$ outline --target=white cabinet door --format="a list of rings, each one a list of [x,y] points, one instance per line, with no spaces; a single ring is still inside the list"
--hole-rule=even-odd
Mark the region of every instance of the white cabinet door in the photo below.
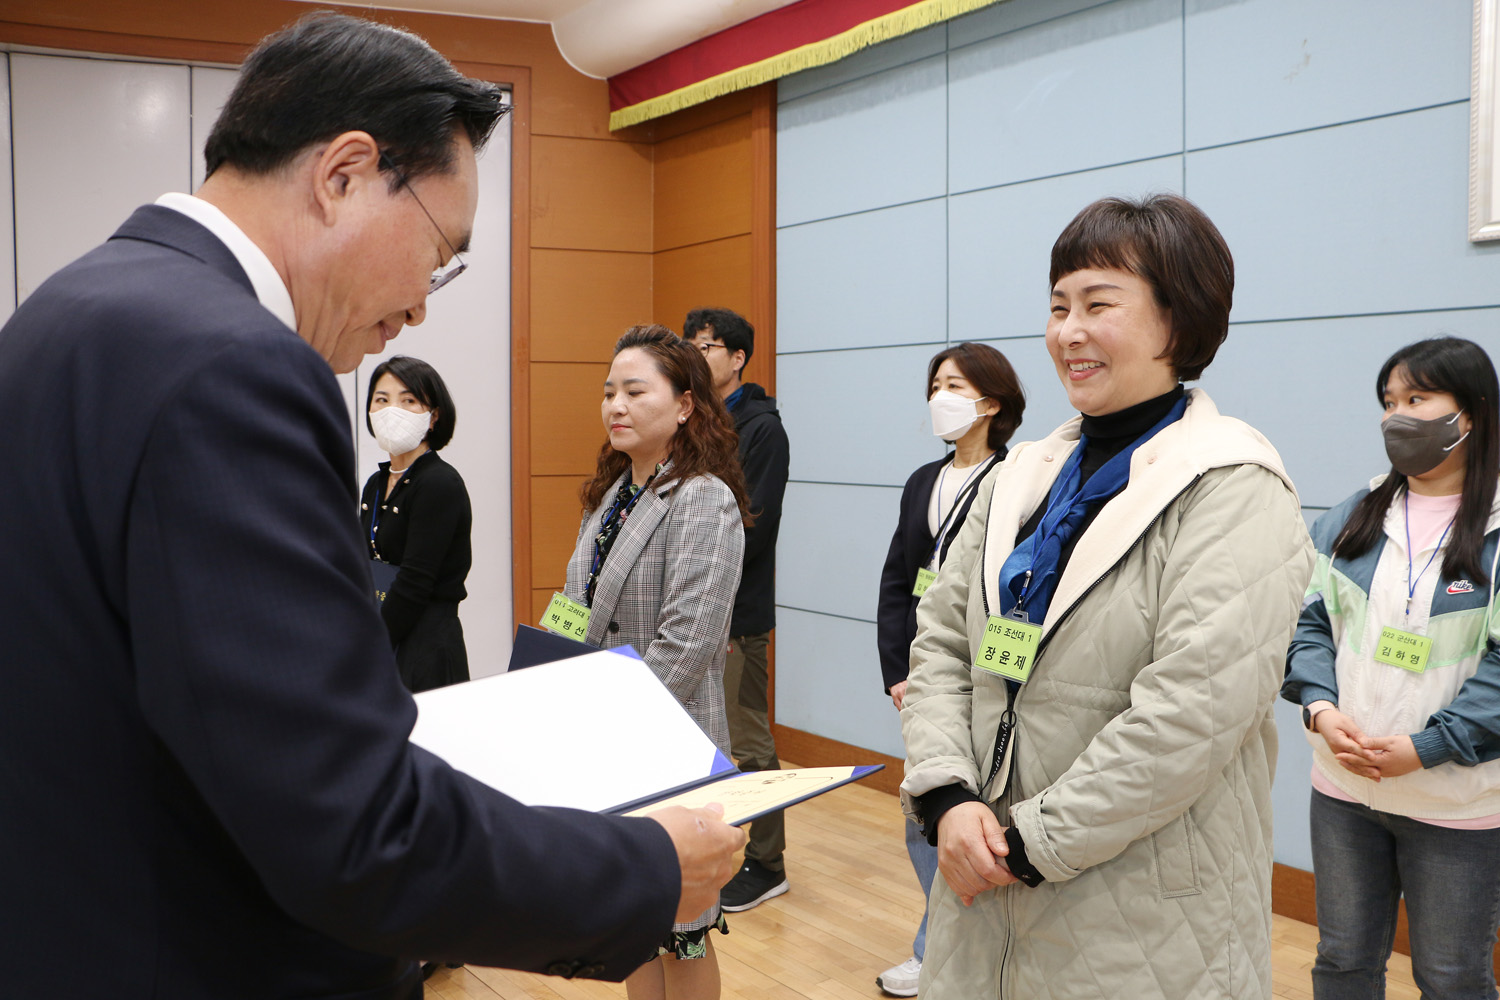
[[[235,70],[94,58],[11,53],[9,101],[5,99],[6,75],[0,71],[0,111],[9,105],[14,138],[0,115],[0,191],[11,190],[8,171],[14,161],[14,239],[8,210],[0,207],[0,322],[13,308],[12,289],[23,299],[49,275],[105,240],[135,209],[169,191],[195,191],[204,179],[203,145],[239,74]],[[500,671],[508,661],[513,631],[510,450],[510,128],[505,118],[479,163],[480,199],[468,261],[471,270],[430,299],[425,324],[405,331],[385,354],[409,354],[430,362],[446,380],[460,416],[455,437],[443,454],[464,476],[474,508],[473,569],[468,579],[469,598],[461,605],[472,671],[477,677]],[[384,458],[363,426],[365,386],[378,357],[339,379],[347,400],[356,453],[358,486]],[[575,516],[569,512],[543,512],[543,516]]]
[[[0,196],[0,325],[8,319],[15,307],[15,258],[14,207],[12,199]],[[12,167],[10,114],[0,120],[0,192],[12,191]],[[0,53],[0,112],[10,108],[9,57],[4,53]]]
[[[503,119],[478,163],[480,193],[466,272],[428,299],[426,320],[418,327],[405,329],[380,357],[367,358],[359,369],[354,413],[361,482],[385,459],[365,427],[363,408],[369,376],[382,358],[400,354],[421,358],[439,371],[453,398],[457,416],[455,436],[441,454],[463,477],[473,505],[473,567],[466,584],[469,596],[459,607],[472,674],[477,678],[502,671],[508,662],[514,633],[512,601],[510,361],[510,129],[508,116]],[[576,511],[536,511],[533,516],[576,518]],[[597,407],[597,399],[578,400],[580,406]]]
[[[196,191],[205,178],[204,145],[221,109],[227,100],[240,75],[237,70],[195,66],[191,68],[191,116],[192,190]]]
[[[17,293],[21,301],[51,274],[106,239],[139,206],[153,201],[165,191],[188,191],[191,176],[189,71],[187,66],[14,53],[10,54],[13,143]]]

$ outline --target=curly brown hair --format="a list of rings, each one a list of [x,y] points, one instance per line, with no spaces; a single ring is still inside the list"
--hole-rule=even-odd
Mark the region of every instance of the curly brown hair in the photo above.
[[[691,393],[694,405],[689,416],[673,435],[670,455],[672,463],[660,485],[711,473],[731,489],[746,527],[754,523],[748,507],[748,493],[738,455],[738,437],[726,408],[714,388],[710,369],[700,350],[684,341],[664,326],[650,324],[631,327],[615,344],[614,356],[629,348],[641,349],[650,355],[658,372],[667,379],[675,394]],[[596,509],[620,475],[631,467],[631,456],[614,448],[606,438],[598,456],[596,474],[581,487],[579,496],[586,514]]]

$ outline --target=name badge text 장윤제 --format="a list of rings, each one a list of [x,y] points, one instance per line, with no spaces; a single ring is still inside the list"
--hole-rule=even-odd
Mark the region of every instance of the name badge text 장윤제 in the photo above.
[[[1023,611],[1013,611],[1010,615],[989,617],[982,642],[975,659],[976,666],[1023,684],[1027,681],[1033,668],[1042,632],[1041,627],[1030,622]]]

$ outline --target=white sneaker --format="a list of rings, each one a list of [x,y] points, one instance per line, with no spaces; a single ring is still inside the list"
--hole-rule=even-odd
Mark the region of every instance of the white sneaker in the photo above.
[[[912,997],[918,994],[918,985],[922,962],[914,956],[902,963],[886,970],[877,977],[877,985],[888,995],[899,997]]]

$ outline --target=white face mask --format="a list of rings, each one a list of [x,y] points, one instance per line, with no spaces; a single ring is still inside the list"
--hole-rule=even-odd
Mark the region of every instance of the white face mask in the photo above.
[[[427,412],[412,412],[394,404],[370,412],[369,417],[376,441],[381,449],[392,455],[400,455],[415,449],[423,440],[430,426],[431,414]]]
[[[946,441],[952,442],[963,436],[980,418],[976,405],[988,397],[974,399],[962,396],[949,390],[938,390],[929,398],[929,404],[933,433]]]

